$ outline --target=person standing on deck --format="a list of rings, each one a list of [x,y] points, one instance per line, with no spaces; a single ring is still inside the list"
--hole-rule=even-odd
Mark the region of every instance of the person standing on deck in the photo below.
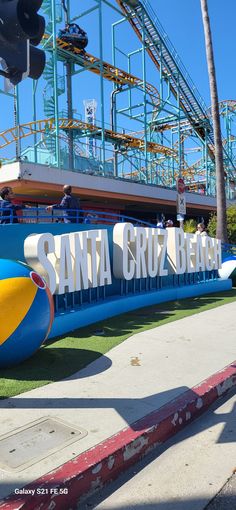
[[[78,223],[79,221],[80,204],[78,199],[72,195],[72,187],[69,185],[64,185],[63,189],[64,195],[60,203],[49,206],[45,209],[48,211],[57,210],[63,209],[63,215],[64,223]]]

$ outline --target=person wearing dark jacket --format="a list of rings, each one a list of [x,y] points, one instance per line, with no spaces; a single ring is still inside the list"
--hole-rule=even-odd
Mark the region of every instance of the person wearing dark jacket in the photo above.
[[[0,190],[0,198],[1,196],[0,205],[0,224],[18,223],[18,218],[16,212],[16,211],[21,210],[26,208],[26,206],[24,205],[17,205],[11,202],[14,196],[14,193],[10,187],[5,187]]]
[[[72,195],[72,189],[70,185],[65,185],[63,188],[64,195],[60,203],[59,204],[55,204],[47,207],[46,210],[49,211],[56,209],[62,209],[63,213],[64,223],[75,223],[79,222],[79,218],[80,204],[78,199]]]

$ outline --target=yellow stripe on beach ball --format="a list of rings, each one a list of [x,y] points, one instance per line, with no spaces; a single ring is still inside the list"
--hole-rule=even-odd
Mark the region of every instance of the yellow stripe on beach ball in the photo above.
[[[23,320],[31,306],[37,291],[38,290],[36,286],[29,277],[16,277],[14,278],[9,278],[5,280],[0,280],[0,345],[3,344],[16,329]]]

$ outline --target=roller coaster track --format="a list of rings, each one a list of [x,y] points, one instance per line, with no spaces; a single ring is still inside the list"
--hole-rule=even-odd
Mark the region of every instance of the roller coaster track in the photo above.
[[[0,150],[19,139],[21,139],[28,137],[36,133],[46,133],[55,131],[56,127],[55,119],[44,119],[42,120],[34,121],[8,129],[0,133]],[[102,129],[97,126],[79,121],[81,120],[61,118],[59,121],[59,129],[64,131],[73,130],[77,132],[81,137],[93,134],[94,137],[101,138],[102,136]],[[111,143],[114,143],[122,149],[136,149],[143,150],[146,148],[143,140],[129,135],[119,133],[106,129],[105,130],[105,140]],[[160,144],[152,142],[147,142],[147,151],[153,153],[159,153],[168,156],[175,156],[175,151]]]
[[[100,59],[86,52],[85,53],[72,45],[72,44],[64,41],[57,37],[57,48],[58,56],[64,60],[68,60],[68,55],[71,59],[72,54],[77,64],[98,75],[102,74],[104,78],[115,83],[119,86],[127,85],[132,87],[136,86],[144,89],[144,84],[139,78],[104,61],[102,63]],[[158,107],[160,103],[159,94],[158,90],[150,83],[146,83],[146,90],[149,95],[154,106],[154,109]],[[170,123],[158,126],[157,131],[163,131],[168,130],[174,127],[175,123]],[[210,155],[214,160],[214,146],[212,142],[208,147]],[[187,126],[192,124],[189,118],[180,122],[181,127]],[[47,48],[51,49],[50,36],[46,33],[43,38],[49,43]],[[134,139],[139,141],[135,143],[135,148],[141,148],[143,142],[136,138]],[[209,114],[206,109],[206,115],[201,113],[201,121],[207,118],[209,122]],[[171,148],[169,153],[167,153],[168,149],[166,146],[163,153],[170,156]],[[171,155],[176,154],[176,150],[173,150]],[[117,0],[120,6],[121,6],[121,2]],[[155,144],[156,147],[161,145]],[[152,150],[151,152],[156,152]]]
[[[127,85],[133,87],[138,87],[144,90],[144,84],[142,80],[135,76],[100,59],[88,53],[85,53],[72,45],[72,44],[64,41],[57,37],[57,50],[58,56],[64,60],[68,60],[68,53],[71,59],[74,55],[74,61],[81,66],[93,73],[98,75],[102,75],[107,80],[117,84],[119,86]],[[150,83],[145,83],[145,89],[148,94],[155,109],[159,106],[160,102],[158,90]],[[50,42],[49,34],[45,34],[44,39],[49,40],[48,49],[52,49]]]
[[[232,110],[236,113],[236,100],[223,100],[219,102],[219,107],[221,111],[226,107],[226,106]]]
[[[211,147],[214,143],[213,130],[212,125],[208,116],[207,108],[186,70],[165,32],[156,15],[147,0],[116,0],[140,40],[142,41],[143,33],[143,24],[145,27],[145,35],[146,51],[159,70],[162,62],[163,71],[167,74],[172,92],[176,98],[180,95],[180,104],[191,124],[202,140],[205,140],[206,135],[205,128],[207,129],[207,138],[209,141],[209,152],[212,158],[214,158]]]
[[[236,100],[223,100],[218,103],[219,105],[219,107],[220,115],[224,116],[228,113],[230,112],[231,113],[236,114]],[[209,118],[211,115],[211,107],[212,106],[208,107],[208,112]]]

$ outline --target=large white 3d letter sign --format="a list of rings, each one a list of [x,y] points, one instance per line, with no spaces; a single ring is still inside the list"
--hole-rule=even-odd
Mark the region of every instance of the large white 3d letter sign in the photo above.
[[[171,274],[179,274],[213,270],[221,268],[221,244],[219,240],[204,236],[185,233],[182,229],[173,227],[166,230],[155,228],[134,227],[132,223],[117,223],[113,229],[113,274],[115,278],[128,280],[161,277]],[[27,237],[24,244],[25,258],[28,264],[41,274],[46,280],[52,293],[62,294],[100,286],[110,285],[112,281],[108,235],[108,231],[104,229],[92,229],[87,231],[82,231],[54,236],[50,233],[36,234]]]

